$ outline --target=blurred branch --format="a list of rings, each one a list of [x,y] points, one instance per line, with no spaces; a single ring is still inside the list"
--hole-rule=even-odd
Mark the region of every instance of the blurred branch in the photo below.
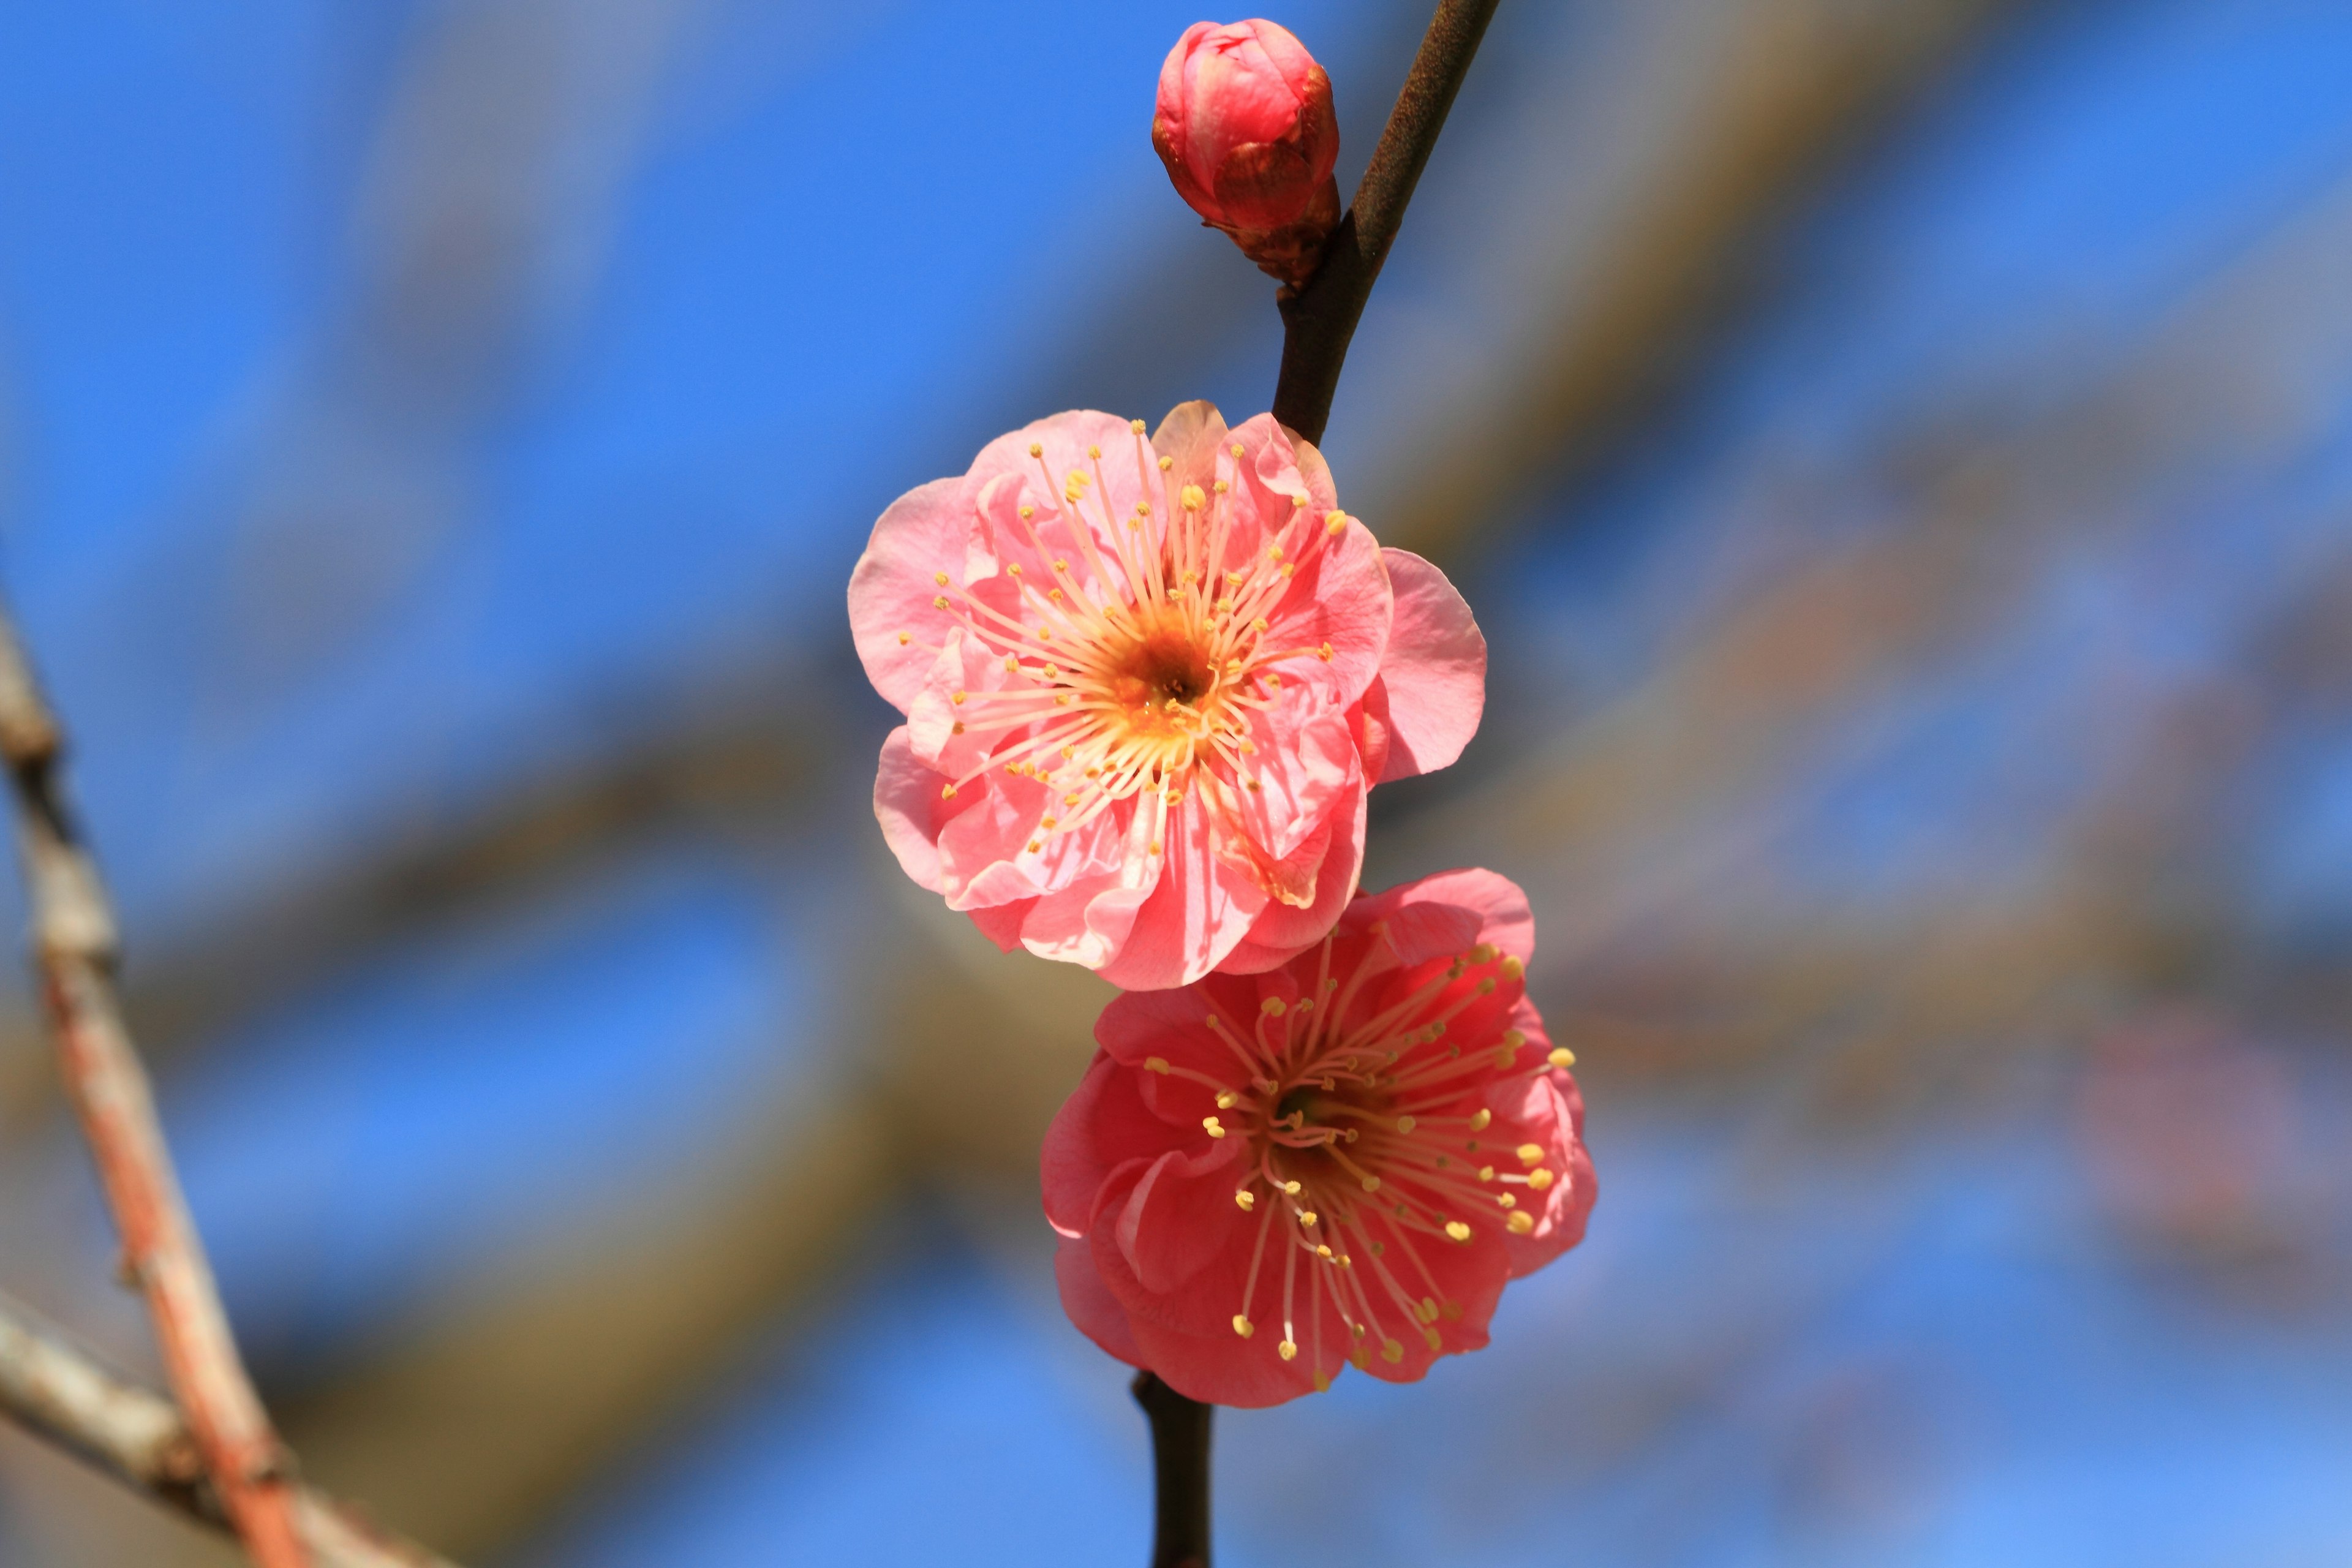
[[[1348,213],[1328,243],[1321,268],[1301,290],[1284,289],[1277,299],[1286,331],[1273,411],[1278,420],[1314,441],[1321,441],[1349,345],[1420,177],[1498,0],[1441,0]]]
[[[1618,91],[1649,102],[1670,91],[1687,106],[1663,147],[1645,147],[1653,166],[1625,168],[1599,208],[1562,210],[1590,243],[1558,243],[1560,273],[1538,282],[1533,299],[1557,302],[1549,311],[1519,321],[1480,385],[1443,398],[1396,450],[1410,454],[1380,479],[1383,541],[1442,559],[1494,526],[1533,489],[1612,449],[1612,441],[1670,394],[1759,276],[1757,240],[1883,121],[1914,101],[1924,81],[1951,68],[1955,55],[2021,0],[1915,0],[1914,4],[1856,6],[1828,0],[1793,0],[1781,5],[1699,6],[1705,27],[1671,54],[1706,73],[1696,83],[1649,75],[1586,83],[1596,101]],[[1606,104],[1597,124],[1549,123],[1546,134],[1634,140]],[[1626,62],[1612,59],[1595,68],[1625,71]]]
[[[82,1120],[121,1239],[125,1271],[144,1289],[168,1376],[185,1412],[197,1452],[230,1521],[261,1568],[304,1568],[311,1561],[294,1523],[294,1493],[281,1447],[244,1370],[156,1119],[150,1086],[121,1017],[114,984],[116,926],[102,887],[65,807],[58,774],[62,738],[35,684],[10,622],[0,615],[0,745],[16,797],[35,951],[64,1079]]]
[[[226,1530],[228,1521],[217,1493],[206,1480],[196,1441],[177,1409],[158,1395],[118,1380],[74,1348],[42,1331],[0,1299],[0,1410],[24,1428],[71,1452],[126,1485],[202,1523]],[[453,1568],[429,1551],[381,1532],[349,1506],[306,1487],[293,1488],[292,1509],[297,1528],[319,1568]]]

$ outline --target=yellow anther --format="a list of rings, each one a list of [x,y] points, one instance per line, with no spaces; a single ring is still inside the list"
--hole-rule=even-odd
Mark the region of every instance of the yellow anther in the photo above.
[[[1277,1353],[1284,1362],[1288,1362],[1296,1358],[1299,1347],[1292,1341],[1286,1338],[1277,1345]]]
[[[1421,1321],[1425,1323],[1434,1321],[1438,1315],[1438,1307],[1433,1298],[1424,1297],[1418,1304],[1417,1310]]]
[[[1034,518],[1034,506],[1024,504],[1018,508],[1018,516],[1024,521]]]
[[[1151,509],[1148,501],[1138,501],[1134,510],[1139,517],[1150,517]]]
[[[1228,492],[1230,489],[1229,482],[1223,479],[1217,479],[1213,483],[1213,489],[1215,493],[1223,494]]]
[[[1334,651],[1333,645],[1328,640],[1321,644],[1318,651],[1318,658],[1325,662],[1331,662],[1334,658]]]
[[[1417,1125],[1417,1119],[1410,1114],[1399,1116],[1394,1126],[1399,1133],[1412,1133]]]
[[[1255,1204],[1255,1194],[1245,1189],[1236,1191],[1235,1199],[1237,1206],[1244,1213],[1253,1212]]]
[[[1525,1211],[1517,1211],[1508,1215],[1506,1222],[1507,1227],[1513,1235],[1525,1236],[1530,1234],[1535,1227],[1536,1221],[1532,1215]]]
[[[943,786],[941,792],[941,799],[953,798],[957,793],[956,787],[952,783]]]
[[[1268,1016],[1283,1016],[1287,1010],[1286,1004],[1279,997],[1270,996],[1262,1000],[1261,1012]]]
[[[1265,684],[1271,689],[1279,689],[1282,684],[1282,679],[1278,673],[1269,673],[1265,678]]]
[[[1500,966],[1500,973],[1505,980],[1516,982],[1524,976],[1524,962],[1516,955],[1507,955],[1502,961]]]
[[[1139,435],[1143,433],[1146,427],[1145,423],[1141,418],[1130,420],[1130,429],[1132,433]]]
[[[1148,853],[1156,856],[1162,852],[1162,847],[1160,843],[1155,841],[1149,846]]]
[[[1162,456],[1159,459],[1159,467],[1162,472],[1166,472],[1172,468],[1172,457]]]
[[[943,587],[949,584],[950,581],[949,574],[942,571],[934,573],[935,584]]]
[[[1545,1191],[1554,1183],[1555,1175],[1549,1168],[1538,1166],[1528,1173],[1527,1181],[1529,1187],[1537,1191]]]
[[[1516,1208],[1517,1201],[1514,1194],[1506,1192],[1497,1194],[1496,1201],[1498,1206],[1507,1210]]]
[[[1302,1226],[1311,1228],[1318,1223],[1318,1215],[1314,1211],[1308,1210],[1300,1212],[1299,1217]]]
[[[1228,658],[1225,664],[1225,673],[1230,674],[1239,674],[1242,668],[1242,661],[1237,658]]]
[[[1019,667],[1017,657],[1011,655],[1007,655],[1004,661],[1004,668],[1007,672],[1016,672]]]
[[[1469,1126],[1472,1131],[1481,1131],[1492,1122],[1492,1110],[1482,1108],[1470,1118]]]
[[[1217,1117],[1213,1115],[1202,1119],[1202,1124],[1205,1130],[1213,1139],[1220,1139],[1226,1135],[1226,1130],[1222,1127]]]
[[[1246,454],[1244,446],[1238,443],[1233,443],[1230,447],[1231,455],[1238,459]]]
[[[1221,1091],[1216,1095],[1214,1103],[1221,1110],[1231,1108],[1235,1103],[1236,1096],[1230,1091]]]
[[[1195,484],[1188,484],[1180,491],[1180,503],[1184,510],[1196,511],[1202,510],[1205,503],[1206,497],[1202,488]]]
[[[902,630],[897,634],[899,646],[906,646],[911,641],[911,633]]]
[[[1033,839],[1026,846],[1028,852],[1034,853],[1041,849],[1041,841]]]
[[[951,693],[951,702],[956,705],[961,705],[966,703],[968,693],[961,690]]]
[[[1377,1193],[1381,1188],[1381,1177],[1368,1174],[1361,1178],[1361,1187],[1367,1193]]]
[[[1066,572],[1068,568],[1066,559],[1057,557],[1053,563],[1053,569],[1057,572]]]
[[[1498,955],[1498,950],[1491,943],[1481,942],[1469,951],[1466,958],[1473,965],[1483,965],[1495,962]]]
[[[1495,1177],[1495,1167],[1488,1165],[1480,1168],[1477,1178],[1481,1183],[1491,1182]]]
[[[1327,535],[1335,536],[1343,531],[1347,523],[1347,515],[1341,510],[1334,510],[1328,512],[1326,518]]]
[[[1254,618],[1250,624],[1255,630],[1263,633],[1269,629],[1269,624],[1265,617],[1261,616]]]
[[[1467,1242],[1471,1234],[1470,1226],[1465,1223],[1457,1220],[1447,1222],[1444,1227],[1446,1235],[1455,1242]]]
[[[1283,557],[1283,553],[1278,544],[1267,548],[1266,556],[1269,561],[1280,561]]]
[[[1314,1386],[1317,1393],[1328,1393],[1330,1387],[1330,1381],[1328,1375],[1318,1371],[1314,1377]]]
[[[1250,1338],[1254,1331],[1255,1326],[1244,1315],[1237,1314],[1232,1318],[1232,1324],[1236,1334],[1244,1339]]]
[[[1018,577],[1023,574],[1024,569],[1021,563],[1016,562],[1008,564],[1007,570],[1012,575]]]
[[[1293,496],[1292,503],[1294,510],[1303,510],[1309,504],[1308,498],[1303,495]]]
[[[1033,458],[1042,456],[1042,444],[1034,442],[1028,447],[1028,453]]]
[[[1058,825],[1056,818],[1050,816],[1041,817],[1041,826],[1049,832],[1056,828]]]
[[[1302,1185],[1297,1180],[1289,1180],[1281,1184],[1283,1191],[1288,1195],[1295,1196],[1298,1194],[1302,1189]]]
[[[1538,1144],[1528,1142],[1518,1146],[1515,1152],[1524,1164],[1531,1167],[1541,1163],[1545,1156],[1545,1150]]]
[[[1496,982],[1494,976],[1486,976],[1480,980],[1476,987],[1476,994],[1483,996],[1492,994],[1496,988]]]
[[[1152,1056],[1147,1058],[1144,1066],[1146,1070],[1164,1075],[1171,1071],[1171,1064],[1163,1058]]]
[[[1403,1353],[1403,1348],[1401,1342],[1392,1338],[1384,1340],[1381,1352],[1383,1360],[1392,1364],[1402,1362]]]
[[[949,600],[943,595],[937,595],[932,602],[935,609],[945,610],[949,607]]]
[[[1098,445],[1090,445],[1087,448],[1087,455],[1090,458],[1098,459],[1102,456]]]
[[[1060,603],[1065,597],[1064,591],[1058,587],[1054,587],[1048,591],[1047,597],[1055,603]]]
[[[1552,1068],[1565,1069],[1573,1066],[1576,1060],[1574,1053],[1566,1047],[1556,1047],[1549,1054],[1548,1060]]]
[[[962,734],[965,731],[965,725],[961,720],[953,721],[951,725],[951,734]]]
[[[1318,1244],[1315,1248],[1316,1253],[1322,1258],[1326,1260],[1331,1259],[1333,1256],[1330,1248],[1328,1245]]]

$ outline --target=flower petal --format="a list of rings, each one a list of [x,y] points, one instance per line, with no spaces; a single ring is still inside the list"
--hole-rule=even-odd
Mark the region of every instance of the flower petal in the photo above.
[[[1465,602],[1442,571],[1419,556],[1397,548],[1383,549],[1393,595],[1393,617],[1379,675],[1385,689],[1385,721],[1391,741],[1381,783],[1423,773],[1452,764],[1475,732],[1483,713],[1487,658],[1486,643]]]

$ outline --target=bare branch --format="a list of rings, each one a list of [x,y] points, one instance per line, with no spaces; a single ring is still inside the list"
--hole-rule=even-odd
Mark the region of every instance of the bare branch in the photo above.
[[[150,1498],[214,1528],[228,1529],[219,1498],[205,1477],[196,1442],[178,1411],[166,1399],[120,1380],[0,1299],[0,1413]],[[383,1533],[351,1507],[305,1486],[292,1489],[295,1524],[319,1568],[455,1568],[422,1547]]]
[[[1132,1394],[1147,1415],[1152,1434],[1155,1463],[1156,1527],[1150,1568],[1211,1568],[1211,1443],[1214,1405],[1191,1399],[1171,1388],[1150,1371],[1143,1371],[1132,1381]]]
[[[1349,345],[1422,173],[1498,1],[1495,0],[1441,0],[1349,209],[1329,241],[1320,270],[1300,289],[1277,295],[1286,331],[1273,411],[1278,421],[1317,442],[1322,438]]]
[[[0,614],[0,742],[16,795],[33,928],[34,953],[65,1081],[82,1121],[122,1243],[124,1270],[145,1292],[166,1370],[209,1478],[238,1534],[260,1568],[307,1568],[310,1559],[294,1522],[294,1495],[284,1454],[243,1367],[157,1121],[149,1083],[122,1019],[114,981],[116,929],[108,900],[65,805],[58,776],[61,735],[37,689],[9,619]]]

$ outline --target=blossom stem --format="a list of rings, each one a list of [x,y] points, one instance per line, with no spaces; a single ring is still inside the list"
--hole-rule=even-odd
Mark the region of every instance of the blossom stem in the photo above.
[[[1286,331],[1272,413],[1281,423],[1318,443],[1323,436],[1348,347],[1419,179],[1498,0],[1441,0],[1348,212],[1328,243],[1320,268],[1300,289],[1284,288],[1276,297]]]
[[[312,1568],[313,1558],[296,1523],[296,1496],[285,1454],[244,1369],[159,1125],[147,1077],[123,1018],[115,984],[116,927],[107,896],[66,805],[58,773],[61,738],[7,618],[0,614],[0,749],[16,795],[37,969],[65,1082],[82,1121],[121,1237],[124,1273],[144,1291],[166,1372],[214,1494],[258,1568]]]
[[[1171,1388],[1150,1371],[1139,1373],[1131,1385],[1134,1397],[1145,1412],[1152,1433],[1155,1460],[1156,1521],[1151,1568],[1211,1568],[1211,1512],[1210,1457],[1213,1405],[1191,1399]]]

